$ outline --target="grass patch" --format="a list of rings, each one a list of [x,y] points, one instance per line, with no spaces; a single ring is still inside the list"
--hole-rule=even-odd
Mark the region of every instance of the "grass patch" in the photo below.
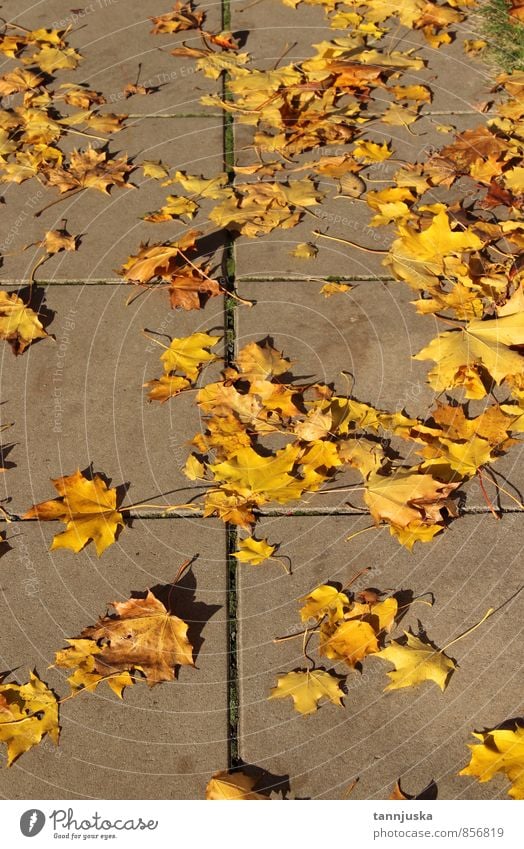
[[[524,70],[524,25],[519,23],[509,15],[510,7],[506,0],[489,0],[481,5],[479,10],[483,20],[483,34],[488,43],[486,56],[506,71]]]

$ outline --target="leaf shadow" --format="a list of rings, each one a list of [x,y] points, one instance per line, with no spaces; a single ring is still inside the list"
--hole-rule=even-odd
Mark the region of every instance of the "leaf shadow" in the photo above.
[[[13,549],[5,535],[6,531],[0,531],[0,559]]]
[[[24,302],[28,306],[37,313],[45,329],[50,325],[56,315],[55,311],[49,308],[45,303],[46,293],[46,288],[34,284],[23,286],[15,292]],[[44,340],[40,339],[36,339],[31,343],[34,345]],[[50,336],[54,339],[56,337]]]
[[[500,723],[494,727],[488,728],[483,728],[483,733],[495,730],[501,730],[516,731],[520,728],[524,728],[524,716],[516,716],[504,720]]]
[[[256,780],[254,791],[263,795],[278,794],[282,799],[286,799],[291,791],[289,774],[278,775],[253,764],[240,760],[236,766],[232,771],[232,775],[236,770],[240,770],[250,777]]]
[[[205,641],[202,633],[205,626],[214,615],[221,609],[223,605],[210,605],[196,599],[197,581],[191,566],[176,583],[163,584],[152,586],[151,591],[165,606],[168,612],[179,617],[188,624],[188,638],[193,647],[193,653],[196,664],[199,654]]]
[[[413,795],[406,793],[401,786],[401,779],[399,778],[397,783],[400,791],[406,799],[410,801],[415,800],[436,800],[438,797],[438,786],[434,779],[431,779],[427,786],[418,793]]]
[[[5,459],[18,443],[9,443],[0,447],[0,465],[6,470],[16,468],[16,463],[12,461]]]

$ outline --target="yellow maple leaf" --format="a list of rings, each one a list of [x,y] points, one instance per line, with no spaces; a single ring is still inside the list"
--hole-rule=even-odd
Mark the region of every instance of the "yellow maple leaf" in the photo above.
[[[237,355],[235,362],[241,374],[251,381],[280,376],[288,371],[291,366],[291,361],[286,358],[271,345],[269,339],[265,339],[262,343],[250,343],[244,346]]]
[[[5,74],[0,77],[0,96],[7,96],[13,93],[38,88],[44,80],[43,76],[22,68],[18,68]]]
[[[158,180],[167,178],[169,174],[168,168],[160,161],[144,160],[139,164],[144,174],[147,177]]]
[[[469,230],[452,230],[447,212],[443,209],[438,211],[427,228],[418,232],[408,221],[399,221],[397,228],[400,237],[392,243],[389,255],[383,263],[392,267],[394,274],[416,289],[423,289],[429,283],[434,285],[434,277],[444,273],[444,261],[449,256],[459,256],[465,251],[479,250],[483,245],[482,240],[474,233]]]
[[[380,145],[370,141],[359,141],[353,151],[353,156],[364,161],[365,164],[371,164],[377,162],[381,162],[387,159],[392,155],[392,151],[389,148],[387,143]]]
[[[176,396],[190,387],[192,382],[178,375],[163,374],[160,378],[147,381],[142,385],[149,390],[148,399],[151,401],[157,401],[164,403],[171,398]]]
[[[128,671],[111,673],[107,674],[107,669],[102,672],[97,670],[97,656],[102,654],[103,648],[91,639],[76,638],[66,640],[70,644],[65,648],[55,653],[55,666],[67,669],[75,669],[68,679],[73,695],[83,690],[94,691],[100,682],[106,681],[108,685],[118,697],[122,698],[124,688],[134,685],[134,680]]]
[[[204,517],[215,515],[224,521],[235,525],[248,531],[251,531],[251,526],[255,521],[255,516],[253,510],[256,502],[248,500],[245,495],[240,494],[232,489],[223,488],[219,490],[208,490],[205,495],[204,504]]]
[[[96,475],[89,481],[78,469],[74,474],[51,480],[61,497],[36,504],[24,514],[23,519],[37,519],[45,521],[60,520],[66,524],[67,529],[54,537],[51,549],[66,548],[78,553],[89,541],[93,540],[99,557],[114,541],[118,527],[123,527],[122,515],[116,508],[116,488],[109,488],[100,476]]]
[[[90,147],[83,151],[73,151],[68,167],[56,167],[48,171],[47,178],[50,185],[56,185],[62,193],[78,188],[90,188],[99,190],[105,194],[109,194],[109,188],[113,186],[124,188],[133,188],[126,181],[128,173],[133,170],[134,166],[130,165],[126,154],[116,159],[110,159],[105,151],[98,151]]]
[[[398,603],[395,597],[390,597],[383,600],[372,603],[355,604],[346,614],[345,619],[350,620],[356,617],[360,617],[362,621],[368,622],[372,627],[378,637],[390,632],[394,624],[398,611]]]
[[[428,373],[428,382],[438,392],[458,386],[464,386],[468,398],[482,398],[486,393],[478,367],[483,366],[496,383],[500,385],[505,380],[514,381],[518,384],[524,377],[524,358],[512,347],[524,345],[524,313],[518,312],[498,318],[483,320],[475,319],[460,329],[447,331],[434,339],[413,358],[419,360],[432,359],[438,364]],[[476,373],[477,380],[472,379]]]
[[[277,547],[268,543],[266,539],[258,540],[253,537],[249,537],[238,542],[238,550],[232,554],[238,561],[257,566],[261,564],[271,557]]]
[[[416,542],[429,542],[433,539],[435,535],[444,530],[444,526],[435,524],[429,525],[419,521],[414,521],[403,527],[393,524],[389,524],[389,529],[391,536],[394,536],[399,542],[402,545],[410,551],[412,551],[413,547]]]
[[[403,86],[401,85],[390,86],[390,89],[393,93],[396,99],[401,100],[414,100],[418,102],[425,102],[430,103],[432,98],[430,89],[426,86],[417,84]]]
[[[22,61],[34,64],[47,74],[52,74],[57,70],[74,70],[78,65],[82,58],[80,54],[72,48],[58,47],[48,44],[44,44],[39,51]]]
[[[321,287],[320,292],[322,294],[327,298],[331,297],[337,294],[343,294],[349,292],[353,287],[349,284],[337,282],[328,282]]]
[[[195,381],[203,365],[216,361],[218,357],[207,349],[215,345],[222,338],[218,336],[212,336],[206,333],[197,332],[187,337],[174,338],[159,359],[163,362],[165,373],[180,370],[189,381]]]
[[[298,243],[295,247],[291,253],[291,255],[297,258],[302,259],[315,259],[318,253],[318,248],[314,245],[310,243]]]
[[[11,766],[18,757],[40,742],[46,734],[58,746],[59,730],[58,702],[53,692],[31,671],[28,682],[22,685],[11,683],[0,684],[0,742],[7,744],[7,766]]]
[[[205,472],[205,466],[194,454],[190,454],[184,466],[184,473],[189,480],[200,480],[204,478]]]
[[[291,672],[277,678],[277,684],[270,692],[269,699],[277,699],[289,697],[293,699],[295,710],[303,715],[314,713],[318,708],[318,703],[321,698],[328,698],[333,704],[342,706],[342,698],[344,694],[340,687],[340,681],[328,672],[321,670],[304,670]]]
[[[181,184],[184,190],[199,196],[214,199],[222,199],[230,194],[230,189],[227,188],[228,180],[228,175],[225,173],[220,173],[211,178],[207,178],[190,175],[184,172],[177,170],[173,179],[169,181]]]
[[[303,492],[304,484],[291,475],[300,454],[298,446],[288,445],[284,448],[268,457],[262,456],[250,447],[241,448],[236,455],[223,462],[210,465],[210,469],[216,480],[226,483],[230,488],[259,503],[263,503],[273,500],[282,503],[299,498]]]
[[[11,294],[1,291],[0,296],[0,338],[8,340],[15,354],[21,354],[34,340],[48,336],[37,314],[29,307],[15,293]]]
[[[471,762],[457,774],[476,777],[481,783],[489,781],[498,773],[504,773],[511,783],[511,787],[508,793],[514,799],[520,800],[524,799],[524,727],[517,724],[513,729],[507,728],[494,729],[479,733],[473,732],[473,736],[479,740],[480,744],[468,744],[471,751]]]
[[[386,686],[385,691],[389,691],[418,685],[427,680],[432,680],[439,686],[442,691],[446,688],[450,675],[456,668],[454,661],[428,643],[421,640],[409,632],[404,632],[407,642],[403,645],[394,640],[385,648],[378,652],[376,656],[393,664],[397,668],[387,673],[392,682]]]
[[[421,474],[410,469],[401,469],[389,476],[373,473],[369,476],[364,497],[375,522],[386,521],[400,527],[406,527],[424,520],[430,525],[441,520],[440,510],[446,505],[446,500],[452,491],[457,488],[458,483],[444,483],[427,474]]]
[[[194,217],[199,208],[198,204],[187,197],[170,195],[166,198],[166,202],[159,211],[150,213],[144,216],[144,220],[149,222],[156,223],[172,220],[182,216],[186,216],[190,219]]]

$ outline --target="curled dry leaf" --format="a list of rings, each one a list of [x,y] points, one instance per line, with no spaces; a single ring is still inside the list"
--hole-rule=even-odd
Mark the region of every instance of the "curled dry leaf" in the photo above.
[[[64,228],[60,230],[55,230],[47,231],[41,244],[42,247],[44,247],[47,254],[52,255],[61,251],[77,251],[79,236],[69,234]]]

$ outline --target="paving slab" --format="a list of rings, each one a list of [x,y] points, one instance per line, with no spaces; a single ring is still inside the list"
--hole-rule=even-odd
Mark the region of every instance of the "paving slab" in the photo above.
[[[129,183],[137,188],[113,188],[109,197],[96,190],[88,190],[63,200],[45,211],[38,218],[33,214],[60,197],[57,189],[44,187],[32,179],[20,185],[11,183],[2,186],[6,212],[0,230],[0,249],[6,256],[0,269],[0,282],[28,283],[34,265],[44,252],[33,244],[41,241],[46,231],[63,227],[64,218],[69,233],[82,237],[77,252],[63,251],[50,258],[37,272],[37,279],[59,281],[118,280],[117,272],[130,255],[138,253],[142,242],[170,242],[191,228],[200,229],[207,236],[214,231],[205,218],[210,208],[208,200],[201,204],[201,210],[190,224],[185,220],[176,220],[154,224],[143,220],[143,216],[162,207],[168,195],[177,192],[177,186],[162,187],[160,181],[144,177],[142,169],[138,169],[129,176]],[[173,169],[210,177],[223,170],[222,137],[222,119],[168,119],[153,118],[133,122],[110,140],[109,149],[112,158],[125,153],[136,165],[144,160],[160,161]],[[221,261],[221,240],[212,237],[203,239],[200,256],[216,265]],[[78,137],[61,144],[63,149],[78,147]]]
[[[428,343],[437,330],[437,322],[432,318],[418,315],[410,303],[414,297],[407,286],[393,281],[353,282],[351,290],[326,298],[320,291],[324,280],[302,280],[298,281],[241,283],[239,293],[244,297],[256,301],[255,307],[237,309],[237,348],[270,334],[275,346],[294,362],[293,372],[298,376],[312,376],[317,380],[335,384],[340,391],[347,392],[348,384],[341,375],[342,370],[348,372],[355,378],[352,394],[360,400],[385,409],[406,409],[410,415],[427,413],[434,394],[425,384],[426,367],[424,363],[412,360],[411,356]]]
[[[259,525],[258,535],[282,544],[279,552],[292,560],[293,576],[286,576],[276,564],[239,568],[240,594],[240,751],[242,759],[280,777],[288,777],[293,798],[343,799],[354,778],[360,778],[349,799],[388,798],[398,777],[405,792],[417,794],[432,780],[437,783],[439,799],[505,799],[508,785],[501,777],[483,785],[455,774],[469,762],[467,743],[474,742],[470,734],[519,715],[521,708],[521,664],[518,623],[524,611],[519,562],[524,530],[524,516],[513,516],[496,525],[489,517],[466,516],[425,547],[417,546],[411,555],[383,530],[363,534],[346,543],[345,537],[368,524],[364,517],[266,519]],[[302,716],[293,710],[291,699],[266,700],[279,674],[308,666],[303,658],[301,637],[274,644],[275,637],[302,632],[298,599],[322,582],[333,581],[345,587],[355,574],[367,565],[373,569],[352,585],[355,592],[370,586],[389,592],[405,590],[427,601],[434,594],[434,607],[415,603],[401,623],[418,634],[418,620],[440,648],[480,620],[490,606],[497,612],[471,635],[447,651],[459,664],[444,694],[430,681],[419,687],[384,693],[390,666],[372,657],[365,659],[362,672],[350,672],[343,707],[326,704],[310,716]],[[319,667],[331,668],[330,662],[318,657],[313,638],[307,652]],[[345,663],[331,666],[338,675],[347,674]]]
[[[142,334],[143,328],[161,335],[155,337],[168,346],[170,338],[190,335],[198,330],[223,335],[223,298],[214,298],[203,311],[182,312],[169,309],[166,291],[148,290],[126,307],[127,298],[136,291],[125,284],[76,286],[56,285],[45,288],[45,308],[55,315],[47,329],[57,340],[45,339],[33,344],[24,354],[16,358],[6,342],[1,349],[0,381],[3,401],[2,422],[15,424],[4,436],[3,444],[15,443],[6,460],[15,464],[2,478],[5,496],[11,498],[9,509],[18,514],[34,503],[53,497],[54,489],[48,480],[93,465],[93,470],[110,476],[114,486],[129,483],[128,504],[150,499],[159,504],[184,504],[198,492],[181,472],[190,450],[187,443],[200,429],[199,413],[194,404],[194,391],[162,404],[148,402],[144,382],[162,375],[161,348]],[[200,380],[216,379],[223,364],[217,361],[204,371]]]
[[[57,650],[106,611],[109,601],[129,599],[131,592],[171,583],[184,559],[198,556],[176,594],[176,613],[190,623],[189,637],[197,649],[196,668],[182,667],[177,680],[150,689],[141,681],[126,691],[121,702],[102,684],[94,693],[83,693],[61,706],[61,742],[57,749],[49,740],[25,754],[9,769],[0,769],[0,798],[203,798],[210,773],[227,765],[227,679],[225,533],[219,524],[170,519],[134,523],[99,560],[91,546],[76,556],[70,551],[47,552],[53,532],[49,525],[17,524],[8,529],[12,549],[2,558],[0,668],[14,670],[10,680],[24,679],[33,667],[61,698],[68,694],[67,670],[48,669]]]

